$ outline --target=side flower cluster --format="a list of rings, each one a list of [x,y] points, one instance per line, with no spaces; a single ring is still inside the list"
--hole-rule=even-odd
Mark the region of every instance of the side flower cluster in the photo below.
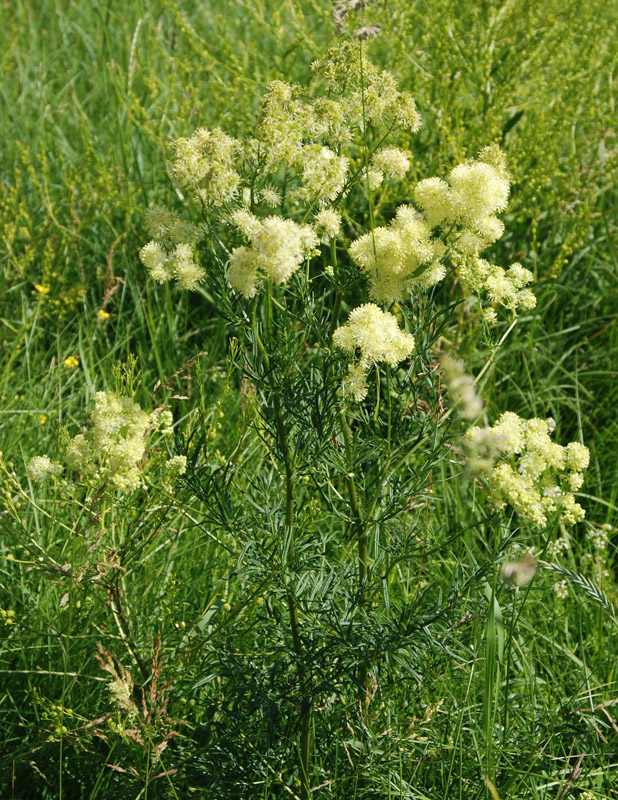
[[[480,252],[498,240],[504,232],[504,225],[497,215],[506,209],[510,190],[510,177],[506,168],[505,157],[498,146],[492,145],[481,150],[478,160],[457,165],[449,174],[448,181],[435,177],[420,181],[414,189],[414,198],[431,230],[442,236],[448,244],[462,284],[478,295],[486,295],[491,306],[486,313],[486,320],[493,323],[497,317],[494,306],[502,306],[515,313],[518,308],[529,310],[536,306],[536,298],[527,285],[533,281],[533,274],[516,262],[507,271],[479,257]]]
[[[146,222],[151,240],[140,250],[140,258],[153,280],[162,283],[172,279],[177,280],[181,287],[188,290],[195,290],[204,276],[204,270],[194,261],[194,245],[203,237],[203,232],[195,226],[182,220],[174,213],[164,208],[156,206],[148,211]]]
[[[590,457],[588,448],[577,442],[571,442],[565,448],[551,440],[551,434],[555,427],[554,421],[535,418],[526,420],[511,412],[505,412],[492,427],[473,427],[466,432],[465,441],[470,452],[493,453],[496,463],[489,468],[488,478],[491,502],[497,508],[502,509],[508,504],[523,518],[544,529],[549,515],[557,514],[563,523],[570,526],[582,520],[585,515],[584,509],[574,500],[573,493],[580,488],[584,480],[583,472],[588,466]]]
[[[536,298],[532,290],[526,286],[533,281],[533,274],[518,263],[512,264],[510,268],[506,270],[483,259],[475,257],[470,257],[461,260],[458,267],[458,273],[463,285],[469,288],[479,296],[486,294],[491,305],[485,309],[485,319],[491,323],[496,321],[497,315],[494,306],[501,306],[515,313],[517,309],[530,310],[536,306]]]
[[[350,42],[343,42],[328,51],[323,58],[317,60],[311,65],[314,74],[331,94],[342,98],[346,116],[353,124],[360,125],[366,121],[415,132],[420,128],[421,119],[412,96],[408,92],[399,90],[394,76],[389,71],[381,71],[367,59],[360,60],[357,46]]]
[[[188,192],[198,201],[209,207],[218,207],[231,200],[235,195],[240,182],[240,177],[235,167],[235,158],[239,143],[218,128],[211,130],[200,128],[190,138],[179,138],[173,142],[174,157],[168,165],[168,173],[174,184],[179,190]]]
[[[482,150],[478,160],[465,162],[451,170],[448,182],[440,178],[429,178],[418,183],[414,190],[414,199],[421,212],[408,205],[399,207],[390,225],[379,227],[351,242],[350,251],[351,258],[368,277],[371,297],[378,303],[389,304],[403,299],[414,288],[426,289],[441,281],[447,273],[443,261],[448,254],[454,262],[462,285],[488,301],[484,316],[489,323],[497,320],[496,306],[500,306],[516,313],[518,309],[528,310],[535,306],[536,298],[527,285],[533,281],[533,274],[516,262],[507,271],[479,257],[479,253],[502,236],[505,227],[497,215],[506,208],[511,186],[504,155],[496,145]],[[388,148],[376,154],[365,177],[371,191],[381,184],[385,173],[393,177],[401,177],[409,167],[409,161],[405,153],[394,148]]]
[[[128,397],[122,397],[110,392],[97,392],[95,400],[95,406],[90,419],[90,424],[85,432],[74,437],[66,453],[66,463],[69,468],[86,475],[94,475],[98,473],[101,477],[108,479],[113,488],[123,492],[134,490],[142,484],[140,463],[145,453],[145,437],[152,422],[151,415],[142,410],[140,406]]]
[[[148,434],[155,430],[165,437],[173,434],[173,415],[167,408],[148,414],[131,398],[110,392],[98,392],[95,397],[95,405],[84,431],[73,438],[67,448],[63,464],[52,462],[47,455],[33,457],[27,464],[26,471],[30,480],[41,484],[51,476],[58,476],[62,474],[64,466],[95,484],[107,480],[113,489],[122,492],[129,492],[144,486],[143,474],[146,464],[146,447]],[[187,469],[187,458],[183,455],[177,455],[162,462],[160,458],[148,459],[148,463],[162,466],[162,487],[169,492]]]
[[[35,456],[28,462],[26,470],[28,476],[33,482],[42,483],[46,481],[49,476],[59,476],[62,472],[62,466],[56,462],[52,462],[48,456]]]
[[[395,366],[410,355],[414,347],[414,337],[400,329],[396,319],[392,314],[383,311],[374,304],[365,304],[353,310],[350,314],[346,324],[336,329],[333,335],[333,344],[351,355],[359,354],[358,362],[350,366],[343,388],[345,393],[351,396],[357,401],[364,399],[368,391],[366,376],[367,371],[372,365],[382,362]]]

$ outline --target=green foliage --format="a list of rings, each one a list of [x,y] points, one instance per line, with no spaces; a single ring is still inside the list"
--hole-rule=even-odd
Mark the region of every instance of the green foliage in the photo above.
[[[615,12],[612,4],[376,2],[345,16],[344,28],[379,22],[383,32],[365,45],[373,61],[393,72],[415,99],[424,122],[419,134],[401,138],[413,155],[409,184],[389,182],[370,207],[360,189],[347,203],[345,246],[376,221],[387,223],[420,179],[446,171],[494,141],[503,146],[514,181],[504,235],[490,250],[497,263],[520,262],[536,274],[537,308],[524,314],[499,347],[480,317],[475,299],[452,282],[419,293],[401,307],[399,322],[416,337],[415,358],[370,378],[368,398],[340,415],[344,354],[322,346],[350,309],[367,299],[356,266],[339,251],[339,306],[326,250],[308,288],[303,272],[254,306],[228,289],[225,251],[200,250],[209,278],[196,295],[152,284],[139,261],[146,207],[157,202],[179,211],[183,203],[165,175],[170,141],[204,126],[246,136],[268,81],[305,82],[309,65],[335,41],[331,4],[312,0],[242,2],[72,3],[20,1],[6,5],[2,42],[0,229],[2,368],[0,373],[1,501],[0,532],[0,715],[0,792],[6,797],[298,797],[305,763],[313,796],[373,798],[488,798],[485,775],[503,798],[614,798],[616,789],[616,533],[600,526],[617,523],[616,295]],[[488,507],[480,484],[462,467],[458,420],[447,416],[436,356],[455,350],[478,380],[490,422],[504,411],[556,420],[556,442],[584,441],[592,450],[587,482],[578,494],[587,519],[567,533],[554,522],[543,532]],[[84,429],[98,391],[124,391],[147,411],[173,412],[173,437],[151,432],[145,457],[147,489],[120,496],[104,485],[76,486],[66,473],[39,485],[28,479],[26,464],[41,453],[61,463],[69,440]],[[533,583],[518,590],[499,581],[500,566],[531,548],[540,556]],[[286,517],[289,447],[293,448],[294,539]],[[188,472],[171,483],[164,463],[186,454]],[[359,550],[367,572],[359,583]]]

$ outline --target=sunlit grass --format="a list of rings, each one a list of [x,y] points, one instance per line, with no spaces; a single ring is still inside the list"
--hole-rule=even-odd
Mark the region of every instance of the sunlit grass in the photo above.
[[[204,125],[246,134],[265,85],[273,78],[302,81],[311,60],[335,39],[327,1],[243,2],[71,3],[5,2],[2,31],[0,105],[0,320],[3,356],[0,374],[0,438],[5,466],[0,532],[0,608],[14,610],[14,621],[0,622],[0,787],[6,798],[292,797],[295,752],[276,749],[286,722],[273,705],[288,692],[286,671],[265,667],[263,641],[252,636],[252,619],[272,626],[282,608],[255,583],[233,580],[244,553],[239,541],[223,541],[205,520],[210,509],[183,487],[168,498],[146,492],[130,507],[78,513],[58,486],[48,491],[44,503],[25,477],[25,464],[35,454],[56,457],[87,420],[96,391],[114,389],[113,367],[135,354],[140,372],[137,400],[150,410],[169,403],[175,413],[176,440],[155,447],[190,453],[206,430],[212,476],[233,456],[240,431],[248,431],[254,478],[273,482],[277,472],[262,445],[250,388],[228,381],[226,355],[234,332],[203,299],[151,283],[136,254],[145,240],[143,217],[149,203],[179,204],[164,171],[169,140]],[[557,442],[582,441],[591,449],[591,465],[579,499],[593,524],[615,523],[618,498],[617,439],[618,262],[616,257],[615,132],[616,13],[609,4],[489,4],[462,9],[459,3],[414,4],[396,1],[371,6],[358,23],[378,21],[384,29],[369,51],[416,96],[425,123],[413,149],[413,182],[501,140],[516,180],[506,221],[509,234],[495,249],[497,260],[518,260],[536,273],[537,309],[523,316],[494,355],[462,313],[463,327],[448,333],[475,375],[492,359],[480,383],[491,420],[507,409],[526,417],[555,417]],[[365,731],[353,728],[354,717],[333,705],[312,765],[316,797],[487,798],[486,774],[503,799],[616,798],[616,533],[605,550],[594,550],[585,523],[570,534],[569,549],[545,559],[563,570],[540,569],[530,589],[515,590],[497,581],[497,567],[516,542],[540,549],[562,535],[558,529],[539,536],[485,510],[483,499],[470,482],[461,489],[458,466],[444,459],[432,472],[431,490],[415,501],[416,536],[424,537],[405,595],[442,603],[475,576],[449,613],[431,626],[432,647],[421,637],[403,659],[408,679],[379,687]],[[99,641],[141,681],[133,646],[148,669],[161,632],[164,679],[173,679],[167,712],[179,731],[154,773],[179,770],[155,779],[148,748],[113,733],[105,716],[120,720],[96,656]],[[108,570],[110,584],[75,574],[96,539],[97,526],[114,529],[127,572]],[[225,628],[243,632],[242,648],[218,676],[209,672],[202,641]],[[305,524],[327,543],[332,519],[315,516],[306,493]],[[113,589],[126,605],[131,634],[121,630],[108,600]],[[392,196],[384,207],[410,201],[410,196]],[[330,579],[325,558],[318,581]],[[114,562],[112,546],[99,560]],[[564,579],[566,597],[553,590]]]

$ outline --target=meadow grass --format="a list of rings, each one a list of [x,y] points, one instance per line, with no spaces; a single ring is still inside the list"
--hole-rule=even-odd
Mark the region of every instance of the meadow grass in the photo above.
[[[0,229],[2,372],[0,376],[0,432],[4,466],[0,548],[0,721],[0,785],[3,798],[295,797],[298,790],[293,659],[277,625],[286,612],[282,591],[268,593],[264,560],[269,534],[223,536],[212,517],[227,514],[232,525],[243,497],[250,504],[256,485],[271,499],[274,535],[279,513],[280,474],[254,406],[252,391],[233,369],[229,341],[238,334],[207,291],[190,295],[149,280],[137,254],[146,239],[143,214],[153,202],[180,207],[164,169],[169,140],[202,125],[245,134],[269,80],[304,81],[310,63],[335,40],[326,0],[101,3],[17,2],[5,3],[2,43]],[[497,352],[462,306],[461,325],[443,331],[479,380],[490,421],[506,410],[557,421],[556,442],[582,441],[591,449],[591,466],[579,496],[588,520],[570,531],[563,551],[551,547],[563,534],[556,525],[540,533],[507,514],[491,513],[479,488],[447,454],[429,466],[414,506],[415,558],[392,564],[380,588],[388,602],[415,610],[391,635],[407,632],[406,646],[394,650],[366,715],[359,714],[355,696],[342,701],[336,681],[320,688],[324,708],[314,718],[311,782],[316,797],[537,800],[618,797],[617,632],[614,531],[605,548],[595,548],[589,525],[615,524],[618,503],[617,336],[618,259],[616,249],[615,11],[610,4],[409,2],[391,0],[370,6],[357,23],[379,21],[383,33],[368,46],[371,56],[414,94],[425,124],[411,142],[413,183],[500,141],[515,179],[504,237],[491,251],[499,264],[517,260],[535,272],[537,308],[522,315]],[[87,419],[96,393],[134,381],[139,404],[150,410],[169,404],[176,420],[173,440],[154,434],[154,453],[186,453],[197,468],[184,483],[113,505],[95,493],[77,499],[58,483],[41,493],[25,476],[28,459],[44,453],[56,459]],[[350,653],[371,653],[372,630],[339,619],[339,630],[321,630],[319,613],[337,579],[329,559],[353,551],[351,542],[333,544],[335,522],[301,485],[302,523],[324,547],[304,586],[306,635],[327,651],[344,639]],[[108,686],[121,664],[131,671],[137,704],[144,684],[148,713],[161,709],[160,724],[146,714],[134,736]],[[517,544],[544,552],[534,583],[517,591],[499,582],[499,567]],[[244,478],[226,474],[242,434]],[[457,301],[451,289],[435,292],[435,307]],[[409,199],[393,192],[380,214]],[[213,508],[213,484],[230,505]],[[157,761],[155,747],[177,730]],[[385,535],[405,539],[395,521]]]

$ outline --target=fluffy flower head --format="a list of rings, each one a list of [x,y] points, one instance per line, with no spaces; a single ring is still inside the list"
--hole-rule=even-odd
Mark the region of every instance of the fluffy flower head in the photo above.
[[[408,206],[402,206],[397,209],[396,217],[388,227],[379,227],[355,240],[350,247],[350,255],[359,267],[368,274],[369,278],[371,296],[378,302],[391,303],[400,299],[415,286],[426,288],[442,280],[445,274],[444,267],[439,263],[445,249],[441,242],[431,239],[431,230],[427,223],[415,210]]]
[[[335,210],[331,208],[324,208],[317,213],[314,220],[316,228],[322,233],[326,241],[339,235],[341,226],[341,215]]]
[[[336,329],[333,335],[333,344],[351,355],[360,354],[358,363],[349,367],[348,374],[344,382],[344,392],[359,402],[367,395],[366,371],[372,365],[382,361],[394,366],[409,356],[414,347],[414,337],[400,329],[396,319],[392,314],[383,311],[374,304],[365,304],[353,310],[350,314],[346,324]]]
[[[234,158],[238,143],[219,128],[212,130],[200,128],[189,138],[179,138],[173,143],[174,158],[168,165],[168,172],[175,185],[182,190],[187,190],[194,194],[206,205],[216,207],[230,201],[236,193],[240,179],[234,164]]]
[[[477,395],[474,381],[469,375],[465,374],[463,361],[445,355],[441,360],[441,365],[451,398],[460,416],[465,419],[474,420],[480,415],[483,409],[482,399]]]
[[[420,181],[414,189],[414,198],[431,228],[439,226],[448,233],[454,252],[464,256],[476,256],[501,236],[505,227],[496,214],[506,209],[510,188],[510,178],[505,165],[505,156],[497,146],[491,146],[483,149],[476,161],[471,160],[453,167],[448,177],[448,181],[435,177]],[[517,277],[513,274],[512,278],[516,283]]]
[[[59,475],[62,471],[62,465],[51,461],[49,457],[45,456],[35,456],[27,463],[27,472],[28,476],[32,481],[42,483],[51,475]]]
[[[453,217],[458,217],[463,221],[473,224],[495,213],[504,211],[507,205],[510,187],[509,180],[489,164],[478,162],[459,164],[451,172],[449,176],[451,187],[451,213]]]
[[[493,450],[493,455],[497,462],[494,466],[487,464],[491,504],[502,509],[508,504],[522,517],[540,528],[545,528],[549,514],[557,514],[563,523],[570,526],[583,519],[585,512],[575,500],[572,493],[581,487],[583,480],[582,470],[588,465],[589,453],[587,447],[575,442],[564,447],[554,442],[551,438],[553,427],[548,421],[536,418],[525,420],[510,412],[505,412],[491,428],[470,428],[465,437],[472,453],[479,444],[489,442]]]
[[[150,238],[170,249],[177,244],[188,242],[195,243],[203,238],[203,231],[196,226],[183,220],[174,212],[157,205],[150,207],[146,215],[146,224]]]
[[[403,180],[410,168],[410,160],[407,153],[400,149],[395,147],[388,147],[380,150],[373,156],[372,163],[376,169],[384,173],[387,177],[398,180]]]
[[[120,396],[110,392],[97,392],[95,400],[95,406],[86,432],[75,437],[67,450],[66,461],[69,468],[87,475],[99,474],[110,481],[113,488],[123,492],[130,491],[141,486],[141,470],[139,464],[145,453],[145,437],[151,422],[151,416],[145,412],[131,398]]]
[[[360,364],[366,367],[378,362],[387,362],[394,367],[412,352],[414,345],[414,337],[400,329],[396,319],[392,314],[382,311],[376,304],[365,304],[351,311],[346,324],[335,331],[333,337],[333,344],[351,354],[360,349]]]
[[[303,154],[302,189],[298,191],[298,196],[308,200],[315,200],[322,202],[333,201],[342,190],[348,173],[348,159],[342,156],[338,156],[328,147],[314,145],[303,148]]]
[[[300,225],[291,220],[276,216],[270,216],[261,220],[245,210],[234,214],[232,220],[250,241],[250,247],[235,248],[232,252],[228,274],[228,279],[232,287],[247,297],[255,294],[259,277],[263,276],[279,284],[285,283],[301,265],[304,259],[312,253],[318,242],[317,235],[310,225]]]
[[[163,283],[173,278],[177,280],[182,288],[188,290],[195,290],[204,276],[204,271],[194,260],[193,245],[186,243],[179,243],[169,254],[157,241],[151,241],[140,250],[140,258],[151,278],[159,283]]]
[[[463,258],[458,265],[458,274],[462,284],[479,295],[486,295],[492,306],[501,306],[516,314],[518,310],[530,310],[536,306],[536,298],[534,294],[527,286],[533,279],[532,273],[516,262],[507,270],[492,264],[483,259],[477,257]]]

